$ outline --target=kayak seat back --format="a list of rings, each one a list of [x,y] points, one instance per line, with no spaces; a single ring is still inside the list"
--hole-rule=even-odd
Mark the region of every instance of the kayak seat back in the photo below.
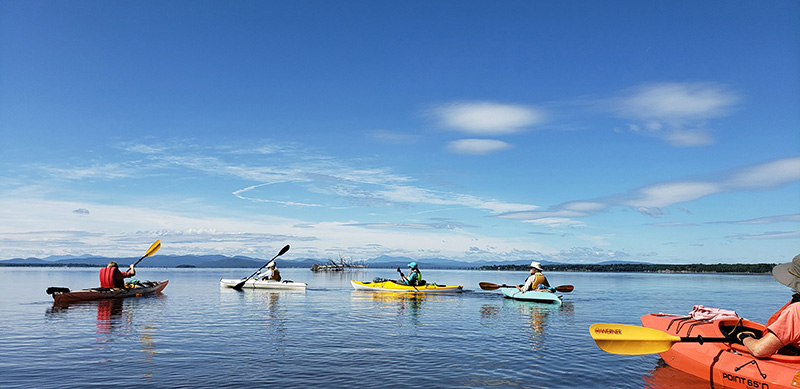
[[[49,295],[51,295],[55,293],[69,293],[71,289],[64,287],[48,287],[45,292]]]

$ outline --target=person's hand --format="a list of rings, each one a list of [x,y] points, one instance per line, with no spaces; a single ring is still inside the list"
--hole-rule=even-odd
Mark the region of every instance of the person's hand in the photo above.
[[[744,339],[749,338],[755,338],[756,336],[753,332],[749,331],[743,331],[739,333],[738,333],[736,337],[741,342],[743,342]]]

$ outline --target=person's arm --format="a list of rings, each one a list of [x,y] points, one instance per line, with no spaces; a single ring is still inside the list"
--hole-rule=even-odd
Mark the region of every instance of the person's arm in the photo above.
[[[771,332],[767,332],[764,336],[759,339],[756,339],[754,333],[746,331],[737,335],[737,336],[748,351],[757,358],[765,358],[770,356],[776,352],[785,345],[780,341],[776,335]]]
[[[132,263],[129,267],[129,271],[127,273],[129,274],[128,277],[131,277],[135,275],[136,274],[135,269],[133,264]]]
[[[533,277],[531,277],[529,276],[526,280],[526,281],[523,287],[517,286],[517,287],[521,292],[525,292],[526,291],[531,290],[532,285],[533,281]]]

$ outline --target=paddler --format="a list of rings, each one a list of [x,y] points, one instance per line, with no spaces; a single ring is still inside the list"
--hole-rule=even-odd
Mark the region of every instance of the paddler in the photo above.
[[[281,281],[280,273],[276,267],[275,261],[271,261],[267,266],[267,270],[263,274],[259,273],[255,278],[263,280],[268,280]]]
[[[800,300],[800,255],[795,256],[791,262],[778,265],[774,267],[772,272],[775,279],[779,282],[791,288],[794,292],[792,299],[771,317],[767,323],[767,331],[761,338],[757,338],[753,332],[747,331],[740,332],[737,336],[744,346],[757,358],[766,358],[786,346],[791,346],[800,350]]]
[[[133,263],[130,265],[128,271],[123,272],[119,270],[118,265],[115,261],[111,261],[105,268],[100,269],[99,275],[101,287],[106,288],[124,288],[125,286],[124,278],[128,278],[136,275]]]
[[[401,271],[400,275],[405,285],[416,286],[422,285],[422,276],[420,271],[416,262],[411,262],[407,265],[409,268],[409,274],[407,278]]]
[[[523,286],[515,286],[522,292],[526,292],[531,290],[535,290],[543,287],[548,289],[550,285],[543,273],[541,273],[543,270],[541,265],[539,262],[533,261],[530,265],[529,275],[526,280]]]

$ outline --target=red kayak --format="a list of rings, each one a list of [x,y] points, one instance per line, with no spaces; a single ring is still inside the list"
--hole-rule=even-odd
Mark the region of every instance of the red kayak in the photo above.
[[[731,337],[731,343],[713,343],[683,342],[675,343],[670,349],[659,354],[668,365],[690,374],[710,381],[712,387],[722,387],[756,389],[799,388],[800,384],[800,356],[796,355],[790,350],[783,349],[769,358],[759,359],[751,355],[744,346],[738,343],[735,336],[742,331],[752,331],[760,336],[766,329],[764,325],[744,319],[697,320],[687,316],[664,314],[647,314],[640,318],[643,326],[663,331],[675,336],[712,338]]]
[[[47,293],[52,295],[55,303],[59,303],[94,300],[141,296],[159,293],[166,287],[169,281],[165,280],[163,281],[146,281],[134,287],[122,288],[95,288],[71,291],[67,288],[55,287],[51,287],[47,289]]]

